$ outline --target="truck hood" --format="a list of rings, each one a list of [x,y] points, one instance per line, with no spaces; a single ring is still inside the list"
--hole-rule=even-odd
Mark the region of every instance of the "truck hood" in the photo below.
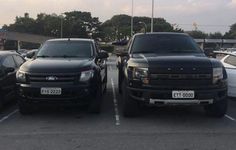
[[[21,66],[20,71],[22,71],[30,73],[75,73],[82,70],[87,69],[90,67],[93,62],[93,59],[85,58],[79,58],[81,59],[75,58],[71,59],[65,58],[36,58],[38,59],[30,60],[28,61]]]
[[[184,73],[191,73],[197,71],[195,72],[202,73],[211,73],[212,71],[212,65],[211,60],[204,55],[205,54],[185,55],[169,55],[149,54],[136,54],[132,56],[132,57],[129,61],[130,66],[136,67],[134,66],[136,66],[149,68],[150,72],[157,73]]]

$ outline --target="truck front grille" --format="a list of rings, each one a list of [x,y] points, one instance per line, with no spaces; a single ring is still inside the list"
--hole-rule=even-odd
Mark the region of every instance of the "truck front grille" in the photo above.
[[[153,85],[157,85],[162,86],[162,85],[166,86],[181,87],[187,86],[189,87],[202,86],[207,85],[211,85],[212,83],[212,75],[210,74],[151,74],[150,77],[150,84]]]
[[[211,79],[211,74],[151,74],[150,77],[151,79],[156,80],[195,80],[193,79],[198,80],[202,80]]]
[[[28,78],[29,82],[72,82],[76,81],[77,76],[75,75],[65,75],[59,74],[61,75],[28,75]]]

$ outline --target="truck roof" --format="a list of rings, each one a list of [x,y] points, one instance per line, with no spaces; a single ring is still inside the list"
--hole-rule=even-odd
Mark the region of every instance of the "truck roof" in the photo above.
[[[51,39],[47,41],[83,41],[94,42],[94,40],[93,39],[79,38],[60,38],[56,39]]]
[[[150,33],[152,32],[149,32],[145,33],[138,33],[134,35],[158,35],[156,34],[161,35],[187,35],[188,37],[188,34],[186,33],[170,32],[154,32]]]

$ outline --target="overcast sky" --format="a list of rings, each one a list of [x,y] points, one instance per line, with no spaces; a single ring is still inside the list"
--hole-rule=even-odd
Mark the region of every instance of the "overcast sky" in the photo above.
[[[179,26],[185,30],[192,30],[193,28],[192,24],[195,22],[198,24],[198,28],[206,32],[214,32],[219,31],[223,33],[229,30],[229,26],[236,22],[236,0],[155,0],[155,17],[163,17],[169,22],[173,24],[179,24]],[[25,12],[29,12],[30,16],[35,18],[38,13],[55,13],[59,14],[68,11],[78,10],[91,12],[93,17],[99,17],[101,22],[111,18],[114,14],[126,14],[131,15],[131,0],[0,0],[0,26],[6,24],[13,23],[16,16],[23,16]],[[134,0],[134,16],[151,16],[151,0]]]

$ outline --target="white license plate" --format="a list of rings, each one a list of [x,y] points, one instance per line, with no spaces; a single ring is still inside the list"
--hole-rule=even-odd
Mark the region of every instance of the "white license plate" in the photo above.
[[[41,95],[61,95],[61,90],[62,92],[61,88],[41,88]]]
[[[195,98],[195,92],[193,91],[172,91],[172,98],[177,99],[189,99],[192,98],[190,99]]]

